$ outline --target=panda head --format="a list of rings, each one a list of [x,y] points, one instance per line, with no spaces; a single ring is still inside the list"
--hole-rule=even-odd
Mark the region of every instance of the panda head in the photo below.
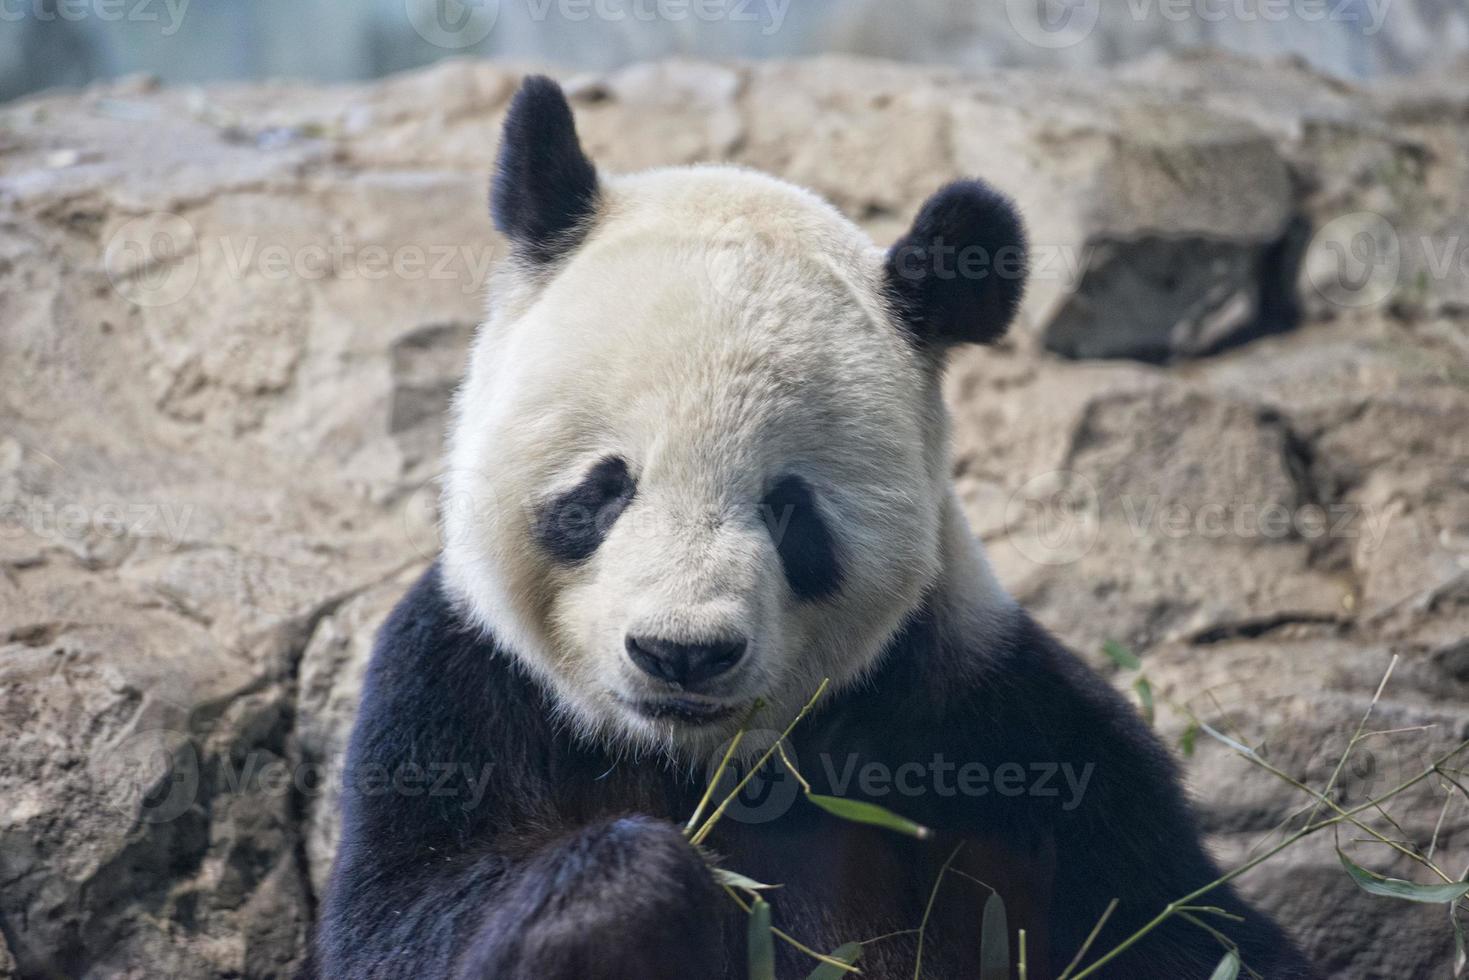
[[[885,252],[820,198],[773,178],[730,167],[676,168],[618,177],[599,174],[578,144],[570,109],[554,81],[530,77],[517,93],[507,118],[493,186],[492,216],[513,250],[493,283],[491,313],[476,339],[468,378],[457,399],[444,504],[446,582],[473,620],[548,684],[565,719],[586,735],[637,748],[705,750],[728,736],[758,698],[782,722],[829,676],[837,688],[862,678],[902,623],[947,573],[943,539],[950,500],[946,423],[939,387],[943,356],[955,344],[996,340],[1012,320],[1023,286],[1024,233],[1009,201],[980,182],[953,183],[925,203],[908,234]]]

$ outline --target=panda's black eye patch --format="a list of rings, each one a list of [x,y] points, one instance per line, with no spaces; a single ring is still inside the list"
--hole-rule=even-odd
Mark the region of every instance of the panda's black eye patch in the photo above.
[[[624,460],[612,456],[597,463],[576,486],[542,504],[536,514],[535,533],[542,546],[558,561],[572,563],[584,560],[596,551],[619,516],[634,497],[636,487]]]
[[[818,600],[834,594],[841,586],[843,573],[836,543],[816,504],[812,491],[804,480],[794,475],[781,478],[761,501],[761,515],[774,541],[786,577],[794,594],[801,600]]]

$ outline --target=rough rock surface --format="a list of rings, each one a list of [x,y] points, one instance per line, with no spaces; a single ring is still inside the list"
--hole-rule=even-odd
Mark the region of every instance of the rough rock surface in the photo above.
[[[0,873],[0,976],[288,976],[299,963],[336,836],[333,781],[374,627],[434,549],[434,488],[444,409],[479,313],[484,272],[502,248],[484,215],[485,177],[515,69],[454,61],[363,87],[319,88],[273,85],[172,92],[138,79],[0,109]],[[1294,67],[1194,56],[1096,76],[952,73],[844,60],[743,66],[668,62],[570,81],[586,143],[607,168],[730,159],[811,184],[889,241],[925,194],[956,175],[980,172],[1018,196],[1035,231],[1037,276],[1015,341],[955,359],[949,379],[962,496],[1004,582],[1068,641],[1099,662],[1106,639],[1139,650],[1168,737],[1184,733],[1183,703],[1315,786],[1324,783],[1395,654],[1399,659],[1370,727],[1340,785],[1348,801],[1390,787],[1469,732],[1469,323],[1465,269],[1469,90],[1462,75],[1377,91],[1355,90]],[[1443,907],[1389,903],[1356,891],[1320,837],[1242,879],[1339,977],[1448,977],[1453,947]],[[1222,857],[1240,860],[1306,799],[1201,736],[1187,769]],[[1469,860],[1469,802],[1428,781],[1391,808],[1403,829],[1457,874]],[[1381,847],[1349,845],[1359,860],[1399,877],[1414,869]]]

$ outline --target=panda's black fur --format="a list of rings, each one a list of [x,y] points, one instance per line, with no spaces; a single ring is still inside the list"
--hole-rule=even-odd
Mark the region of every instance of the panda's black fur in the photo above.
[[[887,257],[886,291],[892,304],[916,341],[941,347],[958,343],[990,343],[999,338],[1013,319],[1022,300],[1028,269],[1026,236],[1017,212],[1005,196],[978,180],[960,180],[943,187],[924,204],[907,233],[892,246]],[[971,274],[960,274],[960,262],[967,263]]]
[[[808,601],[818,600],[837,591],[842,584],[842,563],[837,546],[806,482],[797,476],[787,475],[776,483],[761,502],[761,514],[777,545],[783,571],[793,593],[798,599]]]
[[[746,977],[745,917],[712,878],[707,861],[783,887],[772,894],[777,926],[819,950],[868,939],[859,967],[869,978],[912,977],[922,919],[924,977],[978,978],[979,926],[990,887],[1004,898],[1011,930],[1027,929],[1031,980],[1061,973],[1113,899],[1119,900],[1089,957],[1111,949],[1168,905],[1220,875],[1206,852],[1169,755],[1124,699],[1017,608],[974,638],[937,619],[928,602],[911,615],[864,683],[829,696],[793,733],[791,750],[816,792],[862,799],[867,786],[849,775],[877,763],[889,773],[942,760],[1050,774],[1052,793],[1034,783],[1020,795],[928,792],[867,797],[935,830],[926,841],[840,820],[799,797],[769,822],[721,821],[701,855],[680,832],[706,786],[704,768],[628,755],[574,736],[559,722],[549,689],[454,606],[436,565],[408,593],[382,628],[368,673],[345,771],[341,842],[315,945],[315,969],[325,978],[496,978],[500,980],[692,980]],[[540,79],[527,84],[511,113],[494,199],[501,226],[530,261],[549,262],[595,207],[596,193],[558,89]],[[893,273],[891,302],[897,319],[925,346],[991,339],[1019,302],[1019,284],[1000,277],[985,287]],[[1006,200],[975,182],[940,192],[889,260],[941,238],[995,250],[1023,243],[1019,223]],[[1216,937],[1174,917],[1094,975],[1126,980],[1207,978],[1225,951]],[[1215,922],[1237,944],[1248,967],[1273,980],[1316,976],[1280,929],[1226,886],[1202,900],[1240,919]],[[795,596],[813,602],[841,586],[840,559],[817,512],[780,559]],[[597,547],[596,531],[542,544],[577,562]],[[779,977],[805,977],[815,963],[784,943],[777,943]],[[1079,796],[1059,789],[1057,771],[1091,772]],[[602,480],[614,502],[636,493],[625,475]],[[780,487],[781,504],[799,489]]]
[[[558,561],[569,563],[583,561],[594,552],[615,520],[635,496],[636,488],[623,459],[608,457],[598,462],[576,486],[546,502],[538,511],[536,526],[536,536],[541,546]]]
[[[595,212],[599,198],[595,167],[579,146],[571,112],[557,83],[542,76],[528,77],[515,98],[505,120],[503,141],[491,190],[491,209],[497,229],[516,244],[518,253],[533,263],[550,263],[564,250],[573,246]]]
[[[322,977],[633,980],[745,977],[743,917],[678,830],[702,793],[704,773],[627,759],[573,740],[553,722],[547,693],[503,651],[465,625],[443,593],[437,569],[431,569],[401,602],[379,634],[349,755],[341,843],[317,943]],[[723,820],[708,843],[724,866],[783,887],[773,894],[778,926],[821,949],[916,927],[944,860],[966,840],[940,890],[924,943],[925,977],[976,977],[985,882],[1001,890],[1014,927],[1027,927],[1033,979],[1056,975],[1115,896],[1120,902],[1092,949],[1109,950],[1172,900],[1219,876],[1181,793],[1172,761],[1129,704],[1025,615],[1018,612],[1001,640],[972,650],[946,644],[923,612],[915,616],[887,652],[872,683],[823,704],[792,736],[794,753],[817,792],[833,792],[830,776],[871,763],[928,765],[935,755],[987,764],[1096,766],[1078,806],[1067,795],[874,797],[937,831],[925,842],[841,821],[798,798],[781,818],[760,825]],[[1223,952],[1216,938],[1175,918],[1099,974],[1123,980],[1207,978]],[[1217,923],[1240,947],[1246,964],[1272,980],[1314,976],[1279,928],[1226,887],[1206,901],[1244,919]],[[909,933],[868,945],[860,966],[868,977],[911,977],[916,939]],[[780,976],[805,976],[814,963],[779,943]],[[854,778],[843,795],[863,797]]]

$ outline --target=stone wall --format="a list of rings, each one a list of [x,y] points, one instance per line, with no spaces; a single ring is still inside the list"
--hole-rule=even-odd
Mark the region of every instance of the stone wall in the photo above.
[[[484,270],[503,250],[485,215],[487,170],[517,69],[456,61],[369,85],[333,88],[262,85],[184,93],[138,79],[0,109],[0,938],[0,976],[288,976],[299,963],[336,837],[330,770],[342,750],[373,628],[434,550],[435,483],[445,407],[479,313]],[[1100,664],[1106,639],[1137,649],[1160,702],[1158,727],[1175,742],[1186,726],[1168,700],[1267,750],[1277,766],[1322,785],[1395,654],[1400,658],[1371,725],[1396,732],[1364,742],[1342,785],[1348,800],[1384,790],[1469,733],[1469,237],[1469,89],[1462,74],[1361,91],[1291,66],[1196,56],[1101,74],[958,73],[838,59],[742,67],[678,61],[568,80],[586,144],[607,168],[731,159],[811,185],[888,241],[925,195],[955,175],[981,173],[1017,196],[1033,227],[1037,275],[1014,340],[957,358],[949,375],[961,496],[1005,583],[1069,642]],[[1285,919],[1334,977],[1449,977],[1452,945],[1444,907],[1385,902],[1355,890],[1321,837],[1244,878],[1244,887]],[[1240,860],[1304,799],[1204,738],[1186,765],[1220,857]],[[1428,783],[1393,807],[1402,829],[1457,872],[1469,861],[1469,804]],[[1413,869],[1381,848],[1350,845],[1358,860],[1401,877]]]

